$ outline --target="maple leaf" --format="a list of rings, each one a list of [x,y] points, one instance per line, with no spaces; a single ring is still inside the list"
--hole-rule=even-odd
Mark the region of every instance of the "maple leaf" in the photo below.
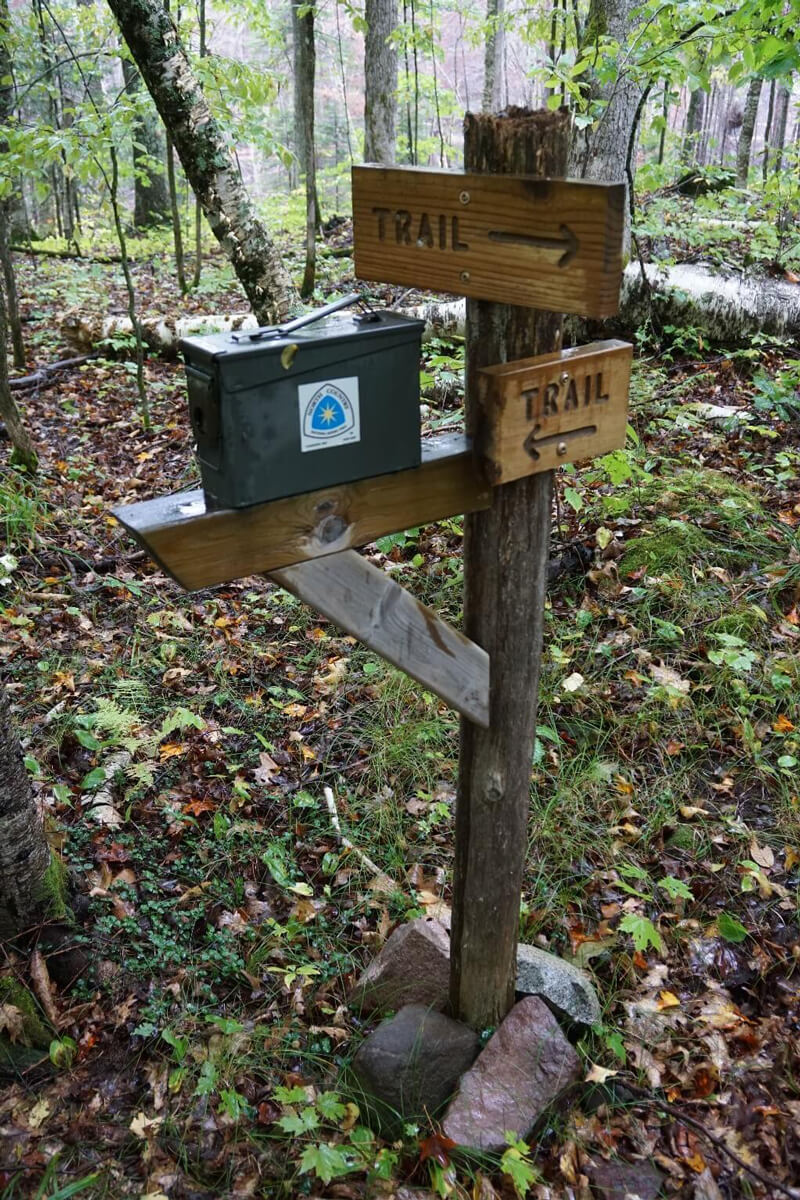
[[[448,1166],[450,1162],[449,1151],[456,1147],[457,1143],[442,1133],[434,1132],[419,1143],[420,1153],[419,1159],[421,1163],[430,1158],[444,1168]]]
[[[198,816],[205,812],[215,810],[215,805],[213,801],[209,799],[194,798],[182,807],[182,812]]]

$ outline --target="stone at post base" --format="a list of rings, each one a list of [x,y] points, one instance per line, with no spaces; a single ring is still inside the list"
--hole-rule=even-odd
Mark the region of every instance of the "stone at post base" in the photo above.
[[[493,1035],[471,1069],[462,1077],[458,1092],[447,1109],[442,1125],[443,1133],[459,1146],[488,1153],[501,1153],[507,1146],[506,1131],[525,1139],[541,1115],[564,1089],[580,1077],[580,1063],[577,1053],[563,1035],[555,1017],[543,1000],[529,995],[517,1003]]]
[[[367,967],[351,991],[348,1002],[353,1009],[365,1013],[398,1009],[407,1004],[421,1004],[438,1011],[448,1004],[450,940],[447,930],[440,921],[418,918],[396,929],[375,958]]]
[[[517,947],[517,968],[516,991],[527,995],[537,995],[544,999],[556,1016],[591,1027],[601,1023],[602,1013],[597,995],[586,972],[556,956],[537,947],[522,943]]]
[[[388,1138],[401,1134],[403,1121],[415,1118],[426,1120],[436,1113],[453,1092],[460,1076],[471,1066],[480,1048],[480,1038],[468,1027],[423,1005],[405,1005],[392,1019],[382,1023],[363,1043],[354,1057],[351,1069],[361,1093],[357,1098],[369,1122]]]

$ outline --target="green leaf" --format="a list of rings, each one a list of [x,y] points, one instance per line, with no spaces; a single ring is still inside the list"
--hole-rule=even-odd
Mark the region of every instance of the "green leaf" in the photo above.
[[[693,894],[688,886],[683,881],[671,876],[667,876],[657,885],[664,890],[668,894],[670,898],[674,900],[678,898],[692,900],[694,899]]]
[[[289,1113],[281,1117],[277,1122],[278,1126],[288,1133],[295,1134],[301,1134],[311,1132],[319,1126],[319,1117],[313,1107],[306,1107],[298,1113]]]
[[[663,943],[660,933],[649,919],[634,913],[627,913],[619,923],[619,929],[624,932],[630,933],[633,939],[635,949],[640,952],[645,952],[650,945],[659,952],[663,952]]]
[[[722,912],[717,921],[717,926],[720,936],[725,940],[734,943],[741,943],[748,935],[746,928],[737,920],[727,913]]]
[[[215,1091],[217,1082],[217,1069],[214,1063],[207,1059],[203,1062],[194,1095],[198,1096],[209,1095]]]
[[[83,729],[75,729],[75,735],[80,744],[86,748],[95,751],[100,749],[102,744],[89,730]]]
[[[579,492],[574,487],[566,487],[564,491],[564,496],[566,501],[573,509],[577,514],[583,507],[583,499]]]
[[[80,785],[82,790],[92,790],[97,788],[106,781],[106,773],[103,767],[95,767],[85,776]]]
[[[302,1103],[307,1100],[306,1090],[300,1086],[289,1087],[279,1086],[274,1089],[273,1097],[276,1102],[283,1105]]]
[[[68,1070],[71,1066],[74,1060],[77,1049],[77,1043],[70,1037],[66,1036],[51,1041],[49,1048],[49,1057],[54,1066],[60,1069]]]
[[[317,1096],[315,1103],[318,1111],[326,1120],[337,1121],[345,1117],[348,1111],[346,1105],[343,1104],[338,1094],[334,1092],[324,1092]]]
[[[525,1197],[532,1185],[540,1179],[540,1175],[530,1158],[530,1150],[527,1144],[512,1133],[507,1131],[505,1137],[509,1148],[503,1152],[500,1164],[502,1172],[510,1178],[518,1197]]]
[[[307,1173],[312,1172],[325,1184],[330,1183],[332,1179],[350,1173],[354,1168],[353,1161],[341,1147],[330,1144],[306,1145],[300,1160],[300,1173]]]

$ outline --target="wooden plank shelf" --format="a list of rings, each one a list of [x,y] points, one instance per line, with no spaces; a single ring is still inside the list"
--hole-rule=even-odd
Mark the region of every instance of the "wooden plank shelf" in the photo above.
[[[481,476],[468,442],[464,435],[441,435],[422,442],[423,461],[419,467],[281,499],[243,509],[207,511],[202,490],[180,493],[113,509],[114,516],[129,530],[167,573],[188,590],[196,590],[338,553],[400,530],[490,506],[492,490]]]

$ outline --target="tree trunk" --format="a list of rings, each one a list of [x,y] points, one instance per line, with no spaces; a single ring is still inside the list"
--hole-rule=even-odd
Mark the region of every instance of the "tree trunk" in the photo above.
[[[172,140],[168,134],[166,141],[166,157],[167,179],[173,237],[177,281],[181,294],[185,294],[188,290],[185,271],[185,264],[181,218],[175,171],[174,150]]]
[[[691,167],[699,164],[700,157],[699,153],[704,117],[706,94],[702,88],[698,88],[691,92],[687,113],[686,126],[681,155],[683,165]]]
[[[775,105],[775,116],[773,126],[774,132],[771,141],[771,146],[774,156],[772,163],[773,170],[777,175],[781,169],[787,129],[789,103],[791,95],[791,76],[789,85],[780,84],[777,89]]]
[[[768,171],[770,144],[772,136],[773,120],[775,108],[776,86],[776,82],[773,77],[770,84],[768,107],[763,140],[762,163],[762,179],[765,184]]]
[[[487,0],[486,17],[486,40],[484,56],[484,73],[483,108],[486,113],[498,113],[503,106],[505,93],[505,26],[504,22],[505,0]]]
[[[531,777],[551,512],[551,471],[495,488],[491,509],[465,517],[464,561],[465,569],[464,633],[491,655],[490,728],[462,720],[455,844],[450,1003],[454,1015],[479,1030],[498,1024],[513,1004],[517,934],[531,795]],[[563,176],[567,166],[569,115],[564,111],[530,113],[517,111],[511,117],[467,116],[465,123],[465,166],[468,171]],[[467,301],[467,427],[471,432],[477,423],[477,372],[482,366],[560,349],[562,318],[556,314],[494,303]]]
[[[365,76],[364,161],[388,165],[394,163],[396,134],[395,128],[398,70],[396,45],[390,38],[397,28],[398,16],[397,0],[365,0],[365,17],[366,23],[364,65]]]
[[[749,85],[745,103],[736,160],[736,178],[737,186],[741,188],[747,187],[749,173],[752,144],[760,100],[763,83],[762,77],[754,76],[751,80]]]
[[[195,258],[192,281],[192,286],[195,290],[200,285],[202,266],[202,229],[203,215],[201,203],[195,197]],[[206,41],[206,0],[198,0],[199,53],[200,58],[205,57],[207,52]]]
[[[642,85],[628,74],[602,84],[595,75],[589,78],[589,97],[594,103],[603,102],[605,106],[596,122],[584,130],[573,129],[568,168],[570,176],[609,182],[628,182],[628,166],[633,173],[633,152],[636,132],[635,128],[642,91]],[[632,34],[631,15],[637,7],[637,0],[590,0],[589,13],[580,50],[582,55],[591,55],[601,37],[609,37],[625,47]],[[629,213],[626,205],[626,226],[624,252],[626,254],[629,238]]]
[[[9,245],[9,230],[12,198],[14,191],[0,197],[0,257],[7,300],[7,318],[11,334],[14,366],[18,369],[24,369],[26,361],[18,303],[16,283]],[[8,0],[0,0],[0,128],[8,124],[13,116],[13,74],[6,33],[9,26]],[[0,136],[0,159],[10,151],[6,137]],[[2,340],[0,351],[5,357],[5,339]]]
[[[132,127],[134,182],[134,206],[133,223],[135,228],[140,229],[165,223],[169,218],[169,197],[163,170],[164,148],[157,115],[151,111],[146,116],[137,114]],[[141,78],[135,66],[127,59],[122,59],[122,66],[126,92],[134,105],[141,90]]]
[[[12,727],[9,703],[5,687],[0,679],[0,941],[15,936],[37,924],[48,912],[47,877],[51,864],[51,853],[45,838],[42,820],[37,808],[22,757],[19,741]]]
[[[292,0],[292,20],[293,24],[295,111],[302,133],[299,141],[302,151],[301,166],[305,179],[306,207],[306,255],[304,273],[300,291],[302,297],[307,298],[314,292],[316,271],[316,153],[314,123],[314,93],[316,60],[314,30],[314,9],[304,0]]]
[[[37,455],[32,442],[25,428],[9,387],[8,369],[6,353],[7,326],[6,303],[3,286],[0,284],[0,417],[4,423],[14,450],[11,458],[21,462],[29,471],[35,471],[37,464]],[[0,754],[0,771],[2,768],[2,758]],[[2,778],[0,774],[0,789],[2,789]],[[0,223],[5,219],[0,214]]]
[[[192,70],[179,36],[162,0],[109,0],[109,5],[171,137],[185,172],[213,231],[231,261],[235,271],[260,321],[283,320],[296,302],[296,291],[269,233],[256,214],[219,127],[211,113],[201,87]]]

